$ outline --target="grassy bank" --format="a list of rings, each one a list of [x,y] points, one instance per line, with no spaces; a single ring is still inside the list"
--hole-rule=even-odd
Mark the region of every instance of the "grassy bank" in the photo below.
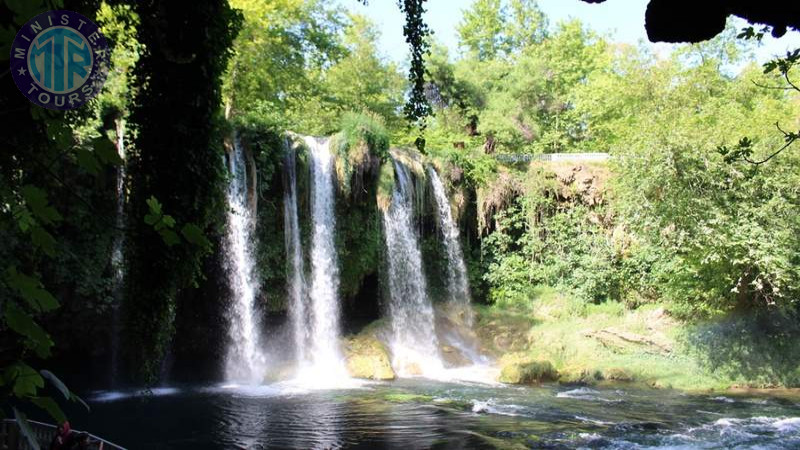
[[[749,339],[742,330],[749,327],[759,328],[755,318],[721,318],[713,322],[687,323],[672,318],[662,305],[653,304],[629,310],[620,302],[587,304],[567,294],[546,288],[538,288],[530,301],[509,305],[479,306],[477,329],[485,351],[496,356],[501,367],[535,361],[548,361],[558,370],[560,383],[595,384],[614,382],[627,382],[645,384],[653,387],[689,390],[718,390],[747,387],[760,388],[797,387],[799,360],[793,345],[782,346],[773,341],[760,344]],[[742,346],[747,341],[751,347]]]

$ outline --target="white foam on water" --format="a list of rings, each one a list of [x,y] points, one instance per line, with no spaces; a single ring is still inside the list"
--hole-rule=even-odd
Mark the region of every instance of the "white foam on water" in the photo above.
[[[180,393],[181,389],[170,387],[157,387],[159,388],[145,389],[117,390],[111,391],[98,391],[91,394],[88,398],[90,401],[97,402],[112,402],[135,397],[150,396],[154,396],[156,397],[174,395]]]
[[[776,428],[779,432],[791,432],[800,431],[800,417],[792,417],[790,418],[780,419],[772,423],[772,426]]]
[[[366,389],[378,382],[349,378],[349,377],[344,380],[338,379],[334,379],[327,381],[319,381],[313,382],[302,376],[269,384],[255,385],[228,383],[207,389],[206,392],[218,393],[221,392],[229,392],[239,396],[254,397],[273,397],[303,395],[321,391],[350,390],[357,389]]]
[[[592,401],[611,402],[618,402],[619,400],[604,398],[601,392],[596,390],[584,387],[556,393],[556,398],[563,398]]]
[[[492,398],[487,400],[472,400],[473,405],[472,410],[473,413],[480,413],[510,416],[521,416],[520,410],[524,407],[513,404],[497,404]]]
[[[612,425],[615,423],[613,422],[609,422],[578,415],[575,415],[577,416],[573,416],[578,420],[587,423],[598,425]]]
[[[427,377],[439,381],[446,382],[495,386],[503,385],[497,379],[500,371],[497,367],[487,364],[476,364],[460,367],[443,369]]]

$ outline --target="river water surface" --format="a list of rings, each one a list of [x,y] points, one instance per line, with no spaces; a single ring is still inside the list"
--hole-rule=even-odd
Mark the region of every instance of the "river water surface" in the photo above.
[[[719,449],[736,448],[783,449],[800,448],[800,400],[751,395],[695,395],[667,390],[642,390],[624,387],[596,388],[558,386],[522,387],[408,379],[387,383],[355,383],[348,388],[333,390],[310,390],[289,382],[257,387],[220,386],[160,388],[145,396],[133,391],[96,392],[89,396],[92,412],[80,426],[130,449],[308,449],[317,448],[399,449],[590,448],[614,449],[687,448]]]

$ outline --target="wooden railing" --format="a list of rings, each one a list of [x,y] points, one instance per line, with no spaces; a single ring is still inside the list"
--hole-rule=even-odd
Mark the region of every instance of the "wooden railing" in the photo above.
[[[600,162],[608,160],[610,156],[608,153],[552,153],[548,154],[501,154],[495,155],[495,159],[502,162],[517,163],[535,161],[564,162]]]
[[[21,433],[20,428],[16,420],[10,419],[5,419],[0,426],[0,450],[33,450],[28,442]],[[42,450],[47,450],[56,434],[57,427],[53,425],[29,420],[28,422],[35,438]],[[89,441],[88,450],[125,450],[124,447],[116,445],[96,436],[89,434]]]

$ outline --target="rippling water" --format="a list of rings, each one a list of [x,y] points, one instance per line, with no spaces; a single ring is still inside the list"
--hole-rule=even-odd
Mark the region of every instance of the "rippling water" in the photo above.
[[[750,396],[691,395],[672,391],[617,388],[572,388],[553,385],[534,388],[447,383],[418,379],[384,383],[366,383],[339,390],[309,390],[287,383],[256,387],[219,386],[163,389],[146,396],[136,392],[97,393],[89,398],[93,409],[87,420],[73,424],[133,449],[335,449],[339,448],[394,449],[591,448],[614,449],[673,448],[760,448],[765,449],[800,448],[800,400]]]

